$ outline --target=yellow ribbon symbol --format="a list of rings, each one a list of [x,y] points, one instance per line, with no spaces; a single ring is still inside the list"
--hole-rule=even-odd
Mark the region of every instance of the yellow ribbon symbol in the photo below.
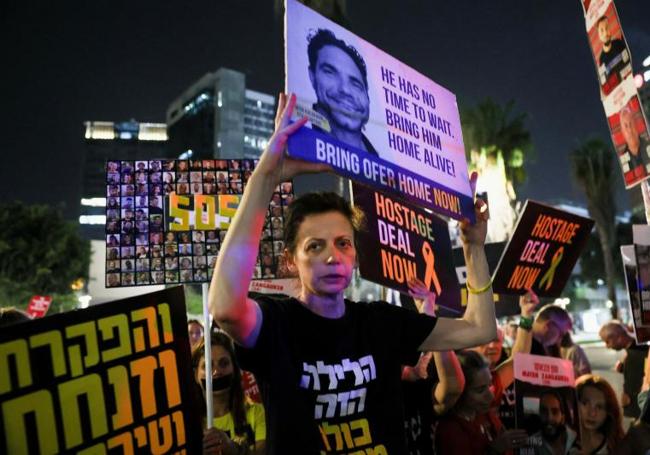
[[[550,267],[540,280],[538,284],[539,288],[541,288],[546,281],[546,287],[543,289],[548,290],[552,285],[553,281],[555,272],[561,261],[563,256],[564,247],[562,245],[555,253],[551,261],[551,265]]]
[[[435,261],[435,257],[433,252],[428,242],[424,240],[422,247],[422,253],[426,264],[426,268],[424,282],[425,286],[429,289],[432,282],[436,291],[436,295],[440,296],[441,292],[441,288],[434,266]]]

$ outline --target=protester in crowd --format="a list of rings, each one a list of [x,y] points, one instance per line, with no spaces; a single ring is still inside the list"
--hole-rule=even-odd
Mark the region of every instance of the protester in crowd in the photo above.
[[[580,431],[581,449],[583,454],[610,454],[620,442],[624,435],[621,412],[615,392],[609,383],[602,377],[591,374],[586,374],[577,379],[576,384],[580,425]]]
[[[432,442],[434,438],[433,431],[436,425],[437,417],[445,413],[452,408],[462,393],[465,381],[458,359],[453,351],[430,351],[421,354],[420,358],[414,367],[404,366],[402,370],[402,387],[405,419],[404,423],[408,453],[422,455],[434,455],[434,448]],[[414,278],[408,282],[409,290],[409,295],[418,311],[429,316],[435,316],[436,308],[436,292],[431,292],[421,280]],[[400,299],[402,306],[406,305],[408,297],[402,295]]]
[[[190,345],[192,349],[203,339],[203,333],[204,329],[202,323],[196,319],[188,319],[188,334]]]
[[[607,348],[619,351],[624,349],[626,353],[625,358],[617,367],[617,370],[623,374],[623,394],[621,398],[621,404],[626,417],[638,418],[640,414],[640,410],[636,398],[640,391],[643,382],[644,370],[644,363],[645,359],[648,354],[648,345],[642,345],[637,346],[634,339],[629,333],[623,324],[619,321],[614,320],[607,323],[602,326],[599,332],[600,337],[605,343]]]
[[[505,430],[497,415],[489,412],[495,397],[492,391],[492,374],[489,367],[489,362],[483,355],[471,350],[465,350],[457,353],[465,380],[465,388],[455,405],[445,417],[440,421],[436,430],[435,440],[436,454],[441,455],[500,453],[505,453],[525,445],[528,437],[524,429]]]
[[[614,452],[616,455],[630,455],[640,453],[646,454],[650,452],[650,400],[648,400],[648,394],[650,390],[650,350],[645,365],[645,371],[641,391],[637,397],[639,409],[641,410],[639,418],[629,429],[625,436]]]
[[[31,316],[25,312],[21,310],[14,307],[0,307],[0,327],[4,327],[15,324],[32,320]]]
[[[570,331],[567,331],[562,337],[559,342],[560,357],[571,361],[573,365],[576,378],[587,374],[591,373],[591,366],[588,358],[582,347],[573,341]]]
[[[301,283],[299,298],[276,299],[266,296],[248,299],[248,290],[255,267],[263,224],[274,189],[282,182],[302,173],[329,170],[325,165],[298,161],[284,155],[288,136],[304,125],[307,118],[288,124],[297,98],[281,95],[274,133],[250,180],[219,254],[209,295],[211,311],[216,321],[240,346],[242,365],[254,373],[261,387],[269,424],[269,447],[272,453],[309,453],[331,451],[336,442],[319,424],[329,424],[333,415],[342,425],[350,420],[349,413],[354,410],[354,419],[364,419],[367,424],[367,439],[359,445],[382,446],[387,453],[404,453],[404,440],[401,395],[399,391],[401,365],[414,363],[416,350],[450,350],[483,343],[495,337],[495,320],[489,272],[484,252],[487,218],[486,204],[479,200],[476,205],[476,224],[462,223],[462,235],[471,292],[464,317],[459,319],[434,318],[382,303],[357,303],[344,300],[344,293],[351,280],[357,258],[355,238],[360,225],[360,216],[345,200],[334,194],[307,194],[294,201],[288,213],[285,234],[285,255],[289,269],[297,274]],[[365,393],[363,411],[356,398],[342,406],[343,400]],[[342,375],[319,374],[317,365],[327,366],[326,371],[341,371]],[[353,366],[358,366],[361,376],[357,375]]]
[[[451,409],[462,393],[464,382],[460,365],[453,351],[430,351],[422,353],[418,362],[415,366],[404,366],[402,370],[402,379],[411,382],[421,379],[426,379],[429,375],[429,364],[433,359],[437,374],[437,381],[433,390],[433,407],[439,416]],[[419,312],[434,317],[436,316],[436,294],[428,290],[425,284],[417,278],[412,278],[408,283],[410,294]]]
[[[229,337],[223,333],[213,333],[211,337],[212,369],[211,375],[213,408],[213,428],[205,430],[203,444],[204,454],[237,455],[242,453],[251,454],[265,454],[266,426],[264,409],[261,404],[246,400],[242,385],[241,374],[232,343]],[[192,352],[192,363],[195,381],[205,395],[206,388],[205,349],[202,339]],[[204,417],[206,409],[202,409]]]
[[[552,388],[547,388],[542,393],[539,399],[539,411],[541,423],[541,430],[537,433],[531,435],[531,440],[541,440],[542,446],[535,448],[535,455],[566,455],[579,452],[579,442],[577,436],[577,432],[568,424],[570,414],[565,400],[558,391]]]
[[[536,355],[545,355],[560,358],[560,351],[558,345],[563,335],[571,329],[572,323],[570,316],[564,309],[556,305],[548,304],[541,308],[536,316],[532,326],[533,339],[530,353]]]
[[[504,326],[504,346],[509,352],[513,345],[515,340],[518,328],[518,324],[516,321],[508,319]]]
[[[498,417],[506,428],[514,427],[515,419],[514,378],[514,355],[518,353],[529,354],[532,346],[532,328],[535,309],[539,303],[539,299],[531,289],[519,299],[520,313],[520,328],[516,333],[516,337],[510,351],[510,355],[503,360],[503,336],[498,338],[487,344],[470,349],[482,354],[488,359],[493,383],[494,403],[489,413],[498,413]]]
[[[488,359],[490,365],[490,369],[494,369],[498,365],[507,360],[508,356],[507,352],[504,349],[504,343],[505,333],[501,327],[497,326],[497,337],[493,340],[486,344],[471,348],[469,348],[481,354]]]
[[[494,371],[498,366],[502,366],[504,361],[509,360],[511,361],[515,353],[530,353],[531,346],[532,342],[531,329],[533,322],[533,317],[536,307],[539,303],[539,299],[532,290],[528,290],[527,294],[523,295],[519,300],[520,310],[520,321],[524,320],[520,323],[524,330],[516,332],[518,337],[514,339],[513,345],[510,356],[505,355],[503,348],[504,340],[504,331],[497,327],[497,338],[486,344],[470,348],[486,357],[490,363],[490,369]]]

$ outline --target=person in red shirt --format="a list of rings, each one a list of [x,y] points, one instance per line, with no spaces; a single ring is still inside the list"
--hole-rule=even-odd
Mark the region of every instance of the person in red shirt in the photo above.
[[[527,435],[524,430],[504,430],[496,413],[489,413],[495,397],[492,384],[493,380],[487,359],[477,352],[467,350],[457,353],[465,379],[465,388],[457,403],[451,410],[440,422],[436,430],[436,453],[440,455],[452,454],[507,453],[516,448],[521,447],[526,443]]]

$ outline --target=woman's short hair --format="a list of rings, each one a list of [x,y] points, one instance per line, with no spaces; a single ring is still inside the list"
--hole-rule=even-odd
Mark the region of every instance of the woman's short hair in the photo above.
[[[285,247],[291,252],[295,251],[297,235],[299,228],[301,224],[307,216],[331,212],[337,212],[342,214],[350,223],[353,229],[355,245],[356,247],[358,234],[363,229],[364,221],[363,211],[353,206],[343,198],[337,194],[332,192],[315,192],[313,193],[308,193],[296,199],[290,204],[285,218],[284,233],[284,237]]]

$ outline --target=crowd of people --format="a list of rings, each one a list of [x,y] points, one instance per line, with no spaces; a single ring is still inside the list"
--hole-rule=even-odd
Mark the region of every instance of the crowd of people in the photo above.
[[[488,216],[487,206],[477,198],[475,224],[461,223],[463,249],[467,267],[468,302],[463,318],[451,319],[435,316],[435,295],[414,279],[409,284],[418,312],[380,302],[351,302],[343,298],[357,260],[356,240],[362,221],[354,208],[336,194],[308,194],[298,198],[289,208],[284,228],[287,265],[302,284],[298,298],[251,297],[248,291],[252,274],[268,202],[276,185],[301,173],[327,171],[327,166],[294,160],[284,154],[287,138],[307,121],[289,122],[296,98],[281,96],[276,121],[276,130],[251,179],[219,255],[209,294],[211,313],[221,329],[233,339],[239,364],[254,374],[259,385],[265,411],[266,453],[349,453],[362,446],[378,453],[512,453],[538,439],[534,453],[547,454],[592,453],[643,453],[648,450],[645,408],[650,379],[644,376],[643,360],[647,357],[647,347],[639,347],[619,322],[605,325],[600,334],[609,349],[626,349],[627,355],[620,371],[624,373],[625,391],[620,402],[607,380],[594,374],[584,350],[571,339],[572,319],[563,308],[549,303],[538,310],[539,298],[531,291],[521,297],[519,322],[505,325],[512,345],[504,350],[505,331],[497,327],[489,273],[483,250]],[[513,394],[513,359],[518,352],[570,360],[576,379],[579,429],[569,425],[571,410],[563,396],[551,389],[538,396],[540,431],[532,435],[516,427]],[[331,428],[350,428],[361,424],[365,430],[363,438],[329,438]],[[620,405],[626,416],[636,419],[626,434]],[[224,447],[206,432],[206,448]]]
[[[210,311],[219,330],[210,330],[212,371],[206,371],[204,328],[197,319],[188,322],[188,335],[192,348],[193,379],[199,403],[209,403],[214,414],[209,426],[204,416],[204,453],[224,454],[356,453],[417,454],[509,454],[538,440],[534,454],[634,454],[650,452],[650,370],[647,346],[638,346],[623,324],[613,320],[602,327],[600,334],[608,349],[625,350],[625,358],[616,369],[623,374],[624,392],[619,398],[606,379],[593,373],[586,353],[571,337],[572,319],[563,308],[550,304],[538,308],[541,302],[531,289],[519,299],[520,316],[498,327],[490,276],[484,250],[488,216],[487,205],[478,198],[475,205],[476,223],[460,223],[467,274],[468,302],[463,316],[455,319],[436,316],[436,295],[416,278],[408,282],[414,309],[380,302],[353,302],[344,298],[357,262],[357,236],[363,224],[361,213],[335,193],[309,193],[294,200],[285,215],[284,240],[286,266],[301,281],[299,297],[252,295],[249,290],[270,199],[277,185],[303,173],[329,171],[327,166],[294,160],[284,154],[287,140],[307,119],[289,122],[297,99],[281,94],[275,132],[252,175],[219,254],[209,292]],[[513,385],[515,381],[514,359],[517,354],[532,354],[569,360],[574,370],[579,425],[575,429],[567,399],[551,389],[538,396],[539,432],[531,435],[517,425]],[[254,375],[262,401],[253,400],[245,391],[243,373]],[[0,325],[15,324],[29,317],[17,311],[4,310],[0,312]]]
[[[619,398],[612,385],[601,376],[591,373],[589,361],[582,349],[567,349],[567,334],[571,334],[572,325],[561,325],[570,316],[559,307],[547,305],[538,310],[539,300],[532,291],[520,298],[520,317],[511,347],[504,347],[504,331],[499,327],[495,338],[484,344],[459,350],[424,350],[408,364],[401,365],[400,410],[393,410],[403,417],[403,446],[393,453],[423,454],[508,454],[531,444],[531,437],[543,441],[532,454],[638,454],[650,450],[650,411],[647,396],[650,389],[650,372],[647,347],[637,346],[624,325],[615,320],[602,326],[600,334],[608,349],[626,350],[626,358],[615,368],[624,375],[624,392]],[[249,453],[267,453],[267,420],[277,417],[265,411],[265,404],[251,399],[245,392],[235,344],[222,329],[212,329],[212,387],[214,416],[212,428],[204,432],[204,453],[232,454]],[[541,355],[571,360],[574,367],[579,427],[574,429],[568,422],[569,406],[564,397],[551,389],[540,395],[539,415],[542,425],[539,434],[533,435],[515,427],[514,377],[513,360],[516,353],[530,353],[535,345]],[[195,383],[200,396],[204,400],[206,375],[204,358],[203,327],[199,321],[191,320],[188,324],[189,339],[192,344],[192,364]],[[410,283],[411,295],[419,312],[435,317],[435,294],[425,290],[423,282],[415,280]],[[311,424],[319,426],[313,416],[299,424],[303,432]],[[274,393],[261,374],[262,395]],[[274,435],[269,435],[269,453],[273,453]],[[288,444],[292,451],[305,446]],[[268,423],[272,427],[283,423],[277,421]],[[201,411],[205,423],[205,407]],[[249,354],[239,348],[244,357]],[[290,425],[299,425],[295,419]]]

